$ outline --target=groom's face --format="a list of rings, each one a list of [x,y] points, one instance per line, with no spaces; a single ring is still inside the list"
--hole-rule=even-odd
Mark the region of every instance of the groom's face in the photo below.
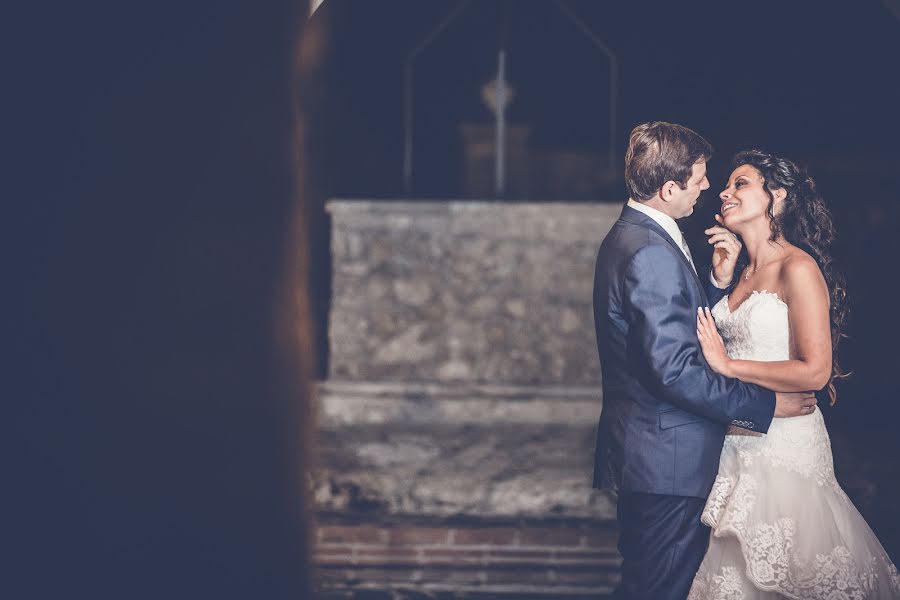
[[[670,216],[677,219],[691,215],[701,193],[710,187],[707,177],[707,167],[705,161],[699,161],[692,166],[692,171],[691,175],[688,179],[685,189],[681,189],[677,184],[673,184],[669,189],[669,195],[668,206],[670,209]]]

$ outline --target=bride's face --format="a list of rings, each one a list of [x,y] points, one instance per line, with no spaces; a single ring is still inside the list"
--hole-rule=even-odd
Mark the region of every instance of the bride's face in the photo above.
[[[722,205],[720,210],[725,226],[730,229],[759,219],[768,220],[767,208],[771,199],[764,187],[764,178],[753,166],[745,164],[738,167],[731,174],[726,187],[720,194]]]

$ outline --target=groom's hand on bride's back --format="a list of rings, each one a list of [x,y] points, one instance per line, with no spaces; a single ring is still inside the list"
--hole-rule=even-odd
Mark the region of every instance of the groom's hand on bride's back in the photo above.
[[[777,392],[776,395],[775,417],[793,417],[807,415],[811,414],[815,410],[816,404],[816,398],[813,392],[797,392],[793,393]]]

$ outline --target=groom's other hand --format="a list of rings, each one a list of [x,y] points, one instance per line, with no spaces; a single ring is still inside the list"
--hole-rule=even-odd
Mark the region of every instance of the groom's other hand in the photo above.
[[[811,414],[815,410],[816,404],[816,398],[813,392],[805,392],[787,393],[777,392],[776,395],[775,417],[793,417],[807,415]]]
[[[708,243],[714,246],[712,261],[713,276],[715,285],[721,289],[728,287],[732,281],[738,258],[742,245],[734,233],[720,225],[707,229],[703,232],[709,236]],[[721,215],[716,214],[715,218],[721,225],[722,221]]]

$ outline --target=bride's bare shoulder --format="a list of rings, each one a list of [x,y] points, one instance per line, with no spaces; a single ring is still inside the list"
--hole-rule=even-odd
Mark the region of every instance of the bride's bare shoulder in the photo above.
[[[797,297],[801,295],[807,297],[816,292],[820,292],[827,298],[828,293],[824,277],[815,259],[802,249],[792,246],[781,266],[780,273],[782,286],[788,296]]]
[[[802,276],[810,271],[821,273],[818,265],[816,261],[810,254],[798,247],[791,245],[787,249],[786,255],[782,263],[782,271],[786,276],[797,275]]]

